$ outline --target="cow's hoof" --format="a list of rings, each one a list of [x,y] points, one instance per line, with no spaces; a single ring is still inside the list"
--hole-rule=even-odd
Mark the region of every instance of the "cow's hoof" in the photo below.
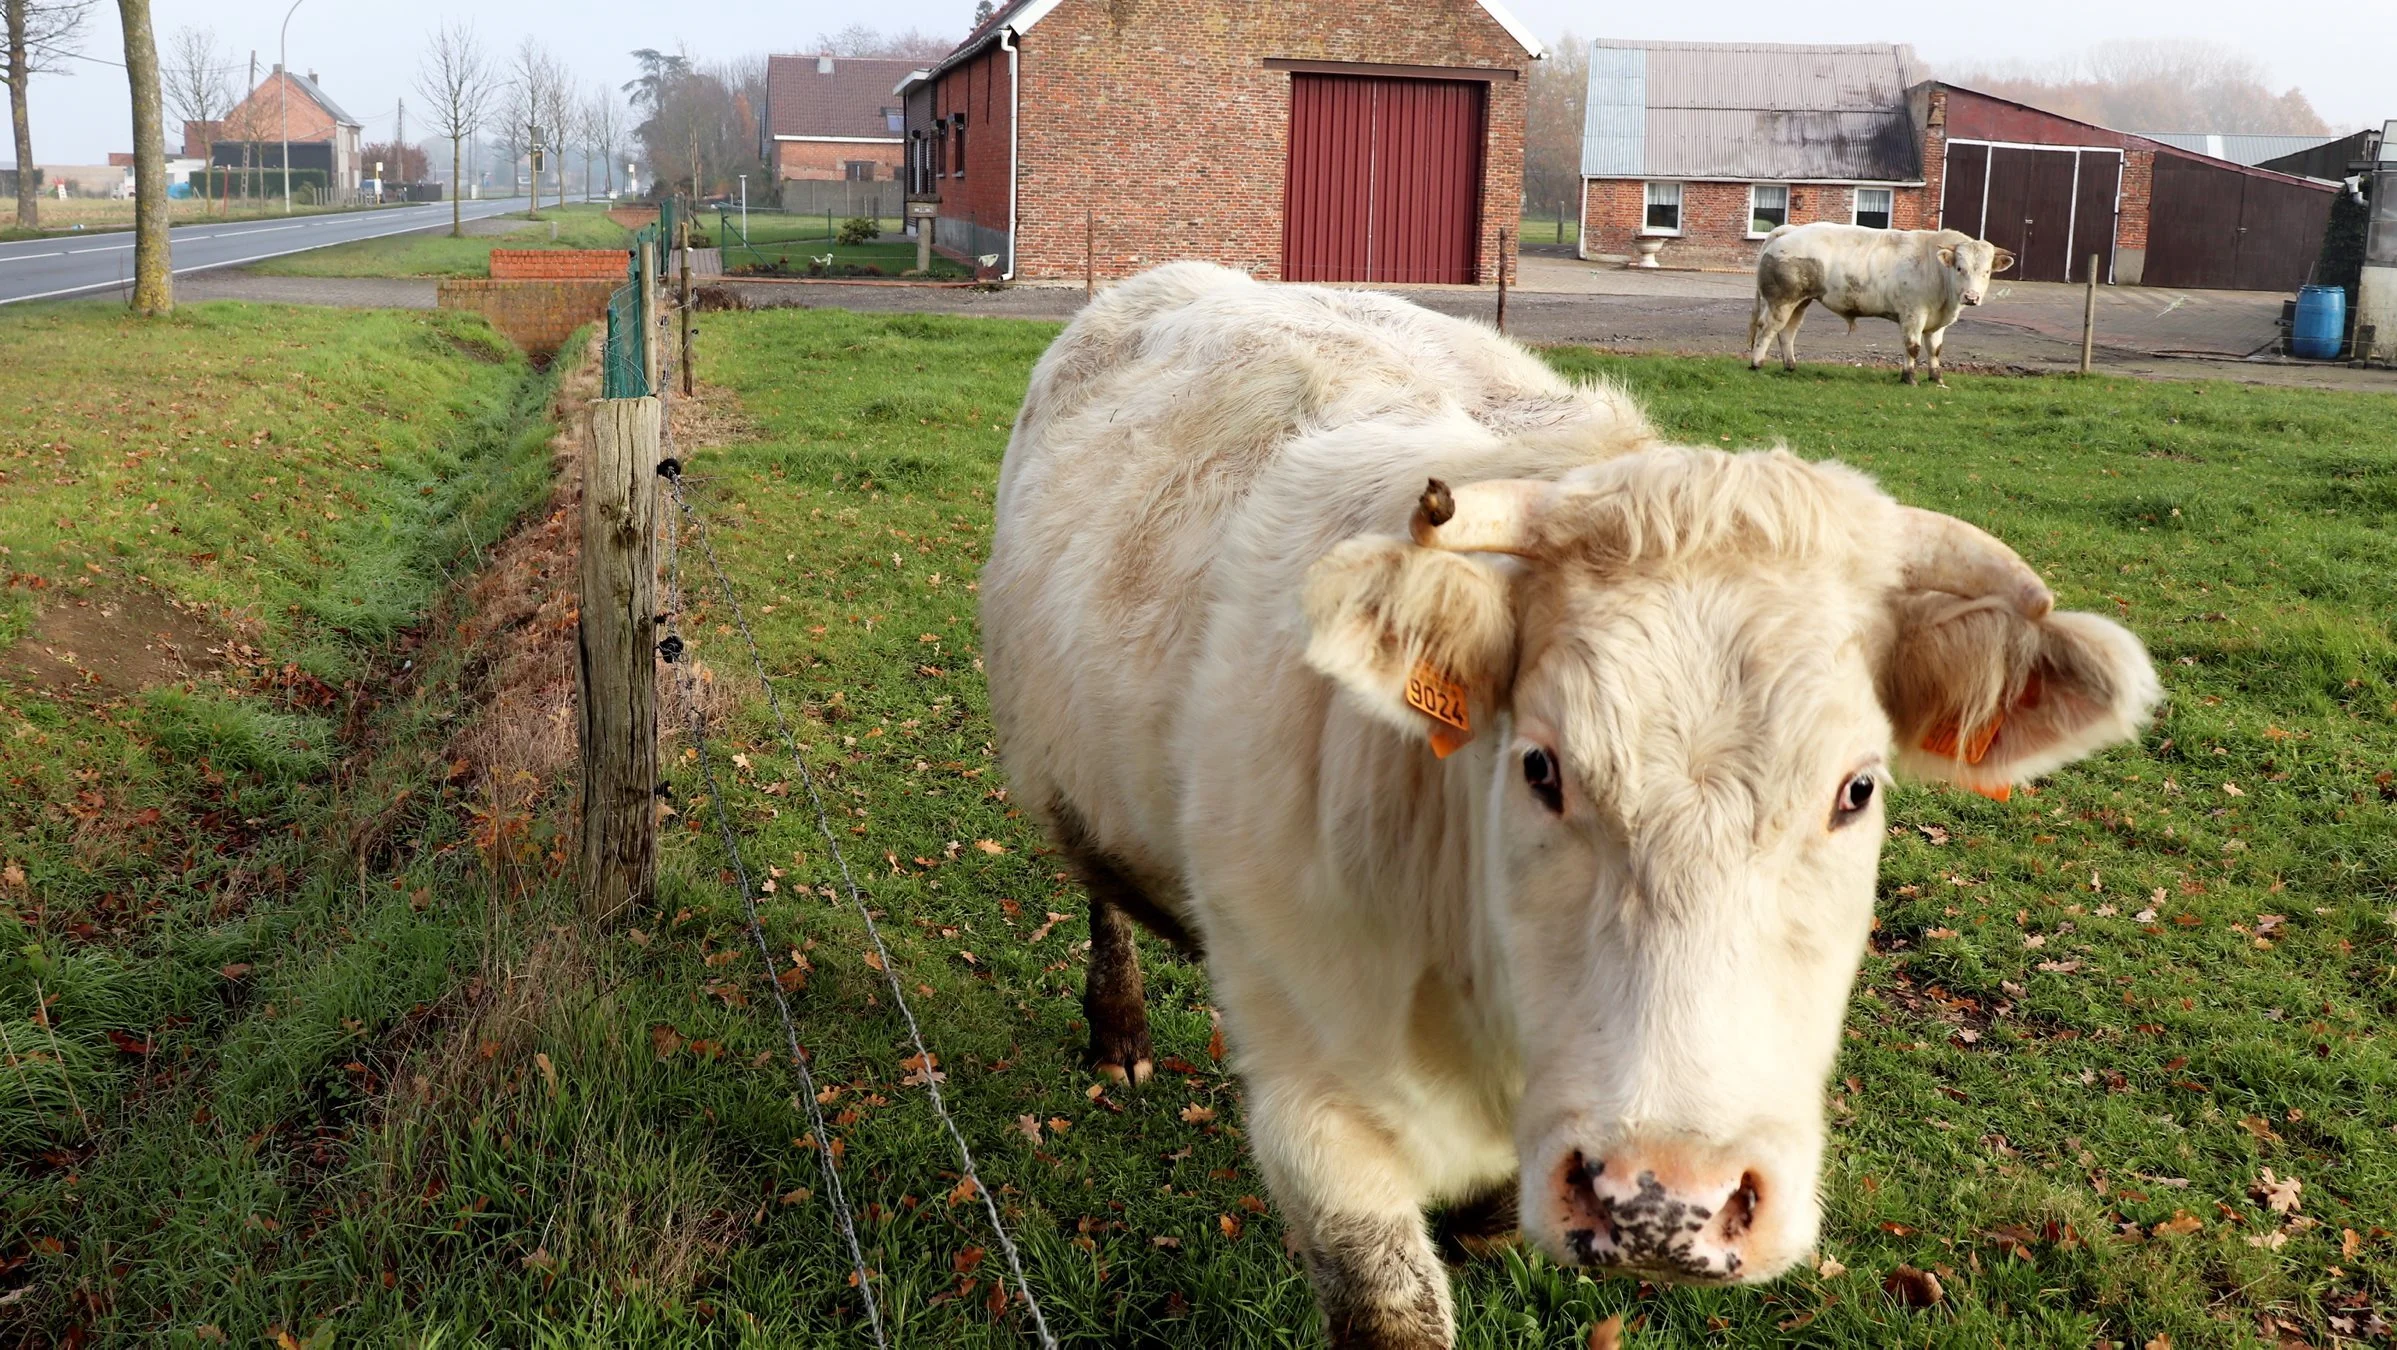
[[[1154,1075],[1153,1052],[1147,1027],[1144,1019],[1128,1027],[1094,1026],[1090,1048],[1090,1058],[1093,1071],[1097,1076],[1117,1084],[1138,1087],[1148,1082]]]
[[[1146,1084],[1154,1075],[1153,1061],[1145,1057],[1134,1060],[1129,1066],[1117,1061],[1100,1061],[1093,1067],[1099,1076],[1117,1084],[1137,1087]]]
[[[1949,387],[1948,382],[1943,378],[1936,378],[1931,382],[1934,386],[1944,389]]]

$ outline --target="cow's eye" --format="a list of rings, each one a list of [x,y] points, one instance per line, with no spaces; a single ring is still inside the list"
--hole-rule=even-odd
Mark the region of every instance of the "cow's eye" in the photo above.
[[[1845,825],[1862,813],[1870,803],[1876,790],[1876,780],[1871,773],[1858,773],[1844,784],[1838,797],[1832,821],[1833,829]]]
[[[1525,780],[1550,812],[1561,814],[1562,804],[1561,778],[1555,757],[1542,747],[1534,746],[1525,750],[1522,761]]]

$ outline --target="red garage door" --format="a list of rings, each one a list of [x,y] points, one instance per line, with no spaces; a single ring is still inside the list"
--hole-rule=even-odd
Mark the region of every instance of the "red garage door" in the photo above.
[[[1282,277],[1286,280],[1469,284],[1476,281],[1486,86],[1474,82],[1297,73],[1293,75]]]

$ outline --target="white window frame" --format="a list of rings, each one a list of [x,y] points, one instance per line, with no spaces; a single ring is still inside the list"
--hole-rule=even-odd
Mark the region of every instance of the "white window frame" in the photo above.
[[[1748,195],[1748,214],[1744,226],[1745,237],[1751,240],[1764,239],[1771,231],[1759,231],[1754,228],[1758,203],[1757,195],[1760,190],[1775,189],[1782,193],[1781,211],[1783,224],[1788,223],[1791,210],[1791,188],[1786,184],[1764,183],[1750,183]]]
[[[1679,181],[1654,180],[1643,182],[1643,208],[1642,223],[1638,235],[1645,237],[1680,237],[1686,229],[1686,207],[1685,184]],[[1653,200],[1656,188],[1672,188],[1676,225],[1670,229],[1651,226],[1648,222],[1648,212],[1651,206],[1662,204]]]
[[[1862,195],[1867,192],[1877,192],[1882,194],[1888,199],[1886,212],[1890,223],[1882,228],[1895,230],[1895,188],[1858,186],[1851,191],[1851,224],[1860,225]]]

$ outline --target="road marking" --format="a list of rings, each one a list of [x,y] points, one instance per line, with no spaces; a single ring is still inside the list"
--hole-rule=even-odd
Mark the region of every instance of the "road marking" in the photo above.
[[[82,249],[66,250],[67,254],[76,255],[130,250],[136,246],[130,244]]]
[[[303,244],[298,246],[240,258],[222,260],[171,269],[171,274],[177,276],[307,251],[337,243],[356,242],[437,227],[443,221],[436,217],[418,223],[370,234]],[[67,296],[110,289],[125,290],[132,286],[132,277],[120,278],[20,296],[0,298],[0,305]],[[481,219],[508,214],[509,208],[504,207],[487,215],[472,215],[463,218]],[[503,204],[513,199],[495,199]]]
[[[10,262],[60,256],[64,256],[64,251],[52,251],[40,253],[18,254],[0,258],[0,263]]]
[[[296,222],[289,224],[261,227],[250,229],[225,231],[209,238],[216,238],[232,237],[256,233],[307,228],[307,222]]]

